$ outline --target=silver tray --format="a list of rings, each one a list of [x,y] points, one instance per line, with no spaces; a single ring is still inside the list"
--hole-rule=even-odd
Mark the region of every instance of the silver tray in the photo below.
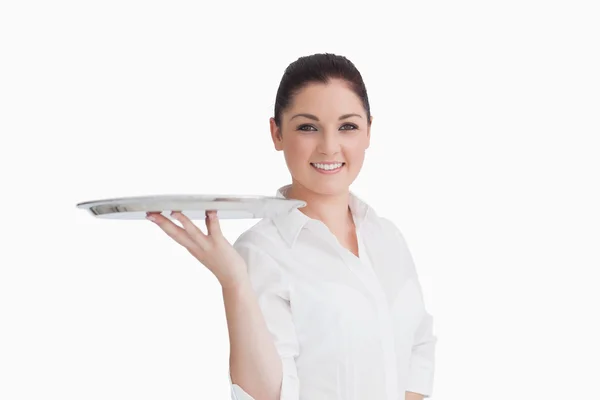
[[[307,205],[304,201],[299,200],[265,196],[209,195],[154,195],[150,196],[126,197],[82,202],[76,205],[79,208],[87,210],[94,216],[99,218],[132,220],[145,219],[147,212],[159,212],[171,219],[170,211],[182,211],[188,218],[204,220],[206,211],[216,209],[219,219],[248,219],[272,217]]]

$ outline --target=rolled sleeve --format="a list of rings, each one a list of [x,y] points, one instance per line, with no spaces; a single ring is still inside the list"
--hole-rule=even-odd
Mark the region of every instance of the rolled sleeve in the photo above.
[[[297,339],[290,306],[289,285],[281,268],[276,261],[246,235],[242,235],[234,245],[237,250],[246,262],[251,283],[256,295],[268,329],[273,337],[275,346],[282,360],[283,376],[280,400],[299,400],[299,384],[295,360],[299,353],[299,347]],[[232,383],[230,375],[229,380],[231,387],[232,400],[255,400],[250,396],[239,385]]]
[[[431,397],[433,391],[435,356],[435,349],[437,338],[433,333],[433,317],[426,311],[415,333],[410,360],[408,378],[406,390],[412,392],[421,394],[425,397]]]

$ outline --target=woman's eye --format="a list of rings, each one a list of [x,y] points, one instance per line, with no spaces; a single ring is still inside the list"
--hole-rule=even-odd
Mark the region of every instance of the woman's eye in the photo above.
[[[297,129],[301,131],[315,131],[317,130],[314,126],[310,125],[300,125]],[[344,130],[354,130],[359,128],[356,125],[352,124],[345,124],[339,129]]]
[[[315,130],[317,129],[310,125],[302,125],[297,128],[297,129],[303,131],[310,131]]]

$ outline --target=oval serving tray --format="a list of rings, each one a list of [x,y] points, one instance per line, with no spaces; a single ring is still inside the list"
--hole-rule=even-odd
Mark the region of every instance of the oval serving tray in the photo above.
[[[152,195],[148,196],[125,197],[82,202],[77,204],[78,208],[87,210],[94,216],[99,218],[132,220],[145,219],[147,212],[159,212],[170,219],[170,211],[180,211],[191,219],[205,219],[206,211],[216,209],[219,219],[247,219],[273,217],[280,214],[289,212],[296,208],[300,208],[306,205],[304,201],[279,197],[241,195]]]

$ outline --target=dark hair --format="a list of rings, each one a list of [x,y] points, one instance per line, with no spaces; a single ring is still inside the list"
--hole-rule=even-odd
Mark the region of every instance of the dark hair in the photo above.
[[[343,56],[327,53],[319,53],[311,55],[300,57],[286,68],[282,78],[277,92],[274,110],[274,118],[277,126],[281,126],[281,113],[290,105],[294,95],[298,93],[303,87],[310,83],[327,83],[332,79],[340,79],[345,80],[348,84],[350,89],[355,92],[362,102],[367,115],[367,123],[370,124],[371,117],[367,91],[361,75],[358,70],[352,62]]]

